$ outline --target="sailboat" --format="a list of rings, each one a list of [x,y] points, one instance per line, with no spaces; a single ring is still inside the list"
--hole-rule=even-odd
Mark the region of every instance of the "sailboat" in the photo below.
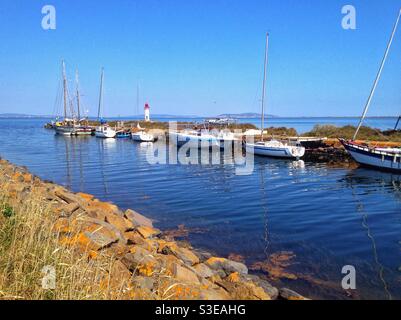
[[[64,59],[62,62],[62,66],[63,88],[63,102],[64,116],[63,121],[57,121],[54,126],[54,128],[56,132],[56,134],[61,135],[65,135],[70,136],[73,134],[74,130],[74,121],[76,121],[72,118],[68,118],[67,115],[67,107],[69,99],[68,96],[68,89],[66,73]]]
[[[301,158],[305,153],[305,148],[300,145],[290,145],[277,140],[264,141],[263,137],[264,119],[265,88],[266,86],[266,75],[268,59],[268,53],[269,35],[267,32],[266,37],[266,45],[265,50],[264,71],[263,86],[262,95],[262,103],[261,126],[261,141],[254,143],[246,143],[246,151],[261,156],[273,157],[284,158]]]
[[[398,26],[401,15],[401,10],[400,10],[392,31],[386,50],[369,96],[364,109],[360,120],[355,132],[352,140],[339,139],[342,144],[356,162],[364,166],[374,168],[380,170],[389,171],[401,174],[401,148],[387,148],[371,147],[368,145],[356,141],[356,139],[365,119],[381,75]]]
[[[134,141],[143,142],[151,142],[155,141],[155,137],[151,134],[144,131],[144,129],[140,127],[139,122],[137,125],[137,132],[133,132],[132,131],[131,136]]]
[[[100,126],[97,127],[95,132],[95,136],[99,138],[115,138],[116,136],[116,131],[110,127],[107,123],[100,118],[101,109],[103,100],[103,87],[104,73],[104,69],[102,68],[101,76],[100,89],[99,99],[98,112],[98,119],[100,122]]]
[[[80,93],[79,82],[78,69],[76,72],[76,93],[77,113],[77,123],[75,126],[73,134],[78,135],[92,135],[94,128],[88,125],[88,122],[86,118],[81,118],[81,104]]]

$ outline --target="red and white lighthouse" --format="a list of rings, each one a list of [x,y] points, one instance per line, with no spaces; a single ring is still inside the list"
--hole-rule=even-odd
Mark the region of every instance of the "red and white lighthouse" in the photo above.
[[[146,103],[144,109],[144,118],[145,122],[149,122],[150,120],[150,108],[148,103]]]

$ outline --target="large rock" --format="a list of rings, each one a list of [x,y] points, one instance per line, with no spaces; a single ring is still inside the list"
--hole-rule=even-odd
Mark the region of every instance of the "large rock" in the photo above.
[[[197,274],[203,278],[209,278],[215,275],[217,273],[203,263],[200,263],[193,266],[193,268],[197,273]]]
[[[120,260],[127,268],[133,272],[146,276],[150,276],[159,271],[159,267],[160,265],[158,261],[152,253],[140,247],[133,247],[130,253],[128,253]]]
[[[160,230],[150,227],[144,226],[140,226],[136,228],[136,231],[145,239],[154,237],[160,234],[161,233]]]
[[[257,286],[252,282],[233,282],[227,280],[216,283],[228,292],[232,299],[237,300],[271,300],[271,297],[261,288]]]
[[[145,243],[145,239],[136,231],[129,231],[124,233],[124,236],[127,240],[127,244],[132,245],[132,244],[137,245],[141,245]]]
[[[212,269],[218,271],[224,271],[224,272],[227,276],[231,274],[232,273],[237,272],[241,274],[246,274],[248,273],[248,269],[243,263],[237,262],[223,258],[211,257],[204,263]]]
[[[55,187],[54,192],[55,195],[59,198],[66,202],[67,204],[74,203],[79,203],[81,199],[75,195],[68,191],[63,188],[59,187]]]
[[[282,288],[279,290],[279,294],[280,298],[287,300],[310,300],[294,291],[287,288]]]
[[[270,284],[267,280],[263,279],[256,275],[252,275],[251,274],[247,275],[243,275],[243,281],[251,281],[256,285],[262,288],[271,298],[273,300],[277,299],[279,295],[279,290],[275,287]]]
[[[190,250],[186,248],[178,247],[176,244],[172,243],[173,244],[169,244],[165,245],[161,252],[164,254],[172,254],[182,261],[186,264],[192,266],[198,263],[199,263],[199,258]]]
[[[137,212],[130,209],[129,209],[125,211],[124,216],[125,218],[129,220],[136,226],[143,226],[152,228],[153,226],[152,220],[142,215]]]
[[[105,216],[105,221],[111,224],[117,228],[122,232],[124,232],[129,231],[134,229],[134,226],[131,221],[128,220],[114,213],[106,213]]]
[[[196,284],[200,284],[199,279],[194,271],[190,270],[190,269],[180,265],[181,264],[175,263],[173,265],[172,272],[172,276],[177,280],[181,282],[181,281],[187,283]]]

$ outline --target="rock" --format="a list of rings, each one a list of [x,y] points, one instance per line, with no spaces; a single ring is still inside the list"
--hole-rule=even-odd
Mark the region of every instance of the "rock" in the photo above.
[[[81,234],[81,237],[86,237],[88,240],[88,248],[92,249],[96,251],[111,245],[113,243],[117,242],[118,240],[119,239],[109,232],[103,232],[106,230],[102,229],[101,229],[93,233],[86,231]],[[86,239],[82,238],[81,241],[84,244],[86,241]]]
[[[94,198],[94,196],[92,195],[80,192],[76,194],[78,196],[82,198],[83,200],[88,201],[92,201]]]
[[[118,260],[115,260],[112,265],[109,271],[109,283],[112,290],[115,290],[120,291],[127,288],[129,285],[131,281],[132,276],[130,272],[122,262]]]
[[[111,203],[98,201],[99,200],[92,200],[94,201],[87,202],[86,205],[88,210],[105,214],[115,214],[121,217],[123,217],[123,213],[121,212],[117,206]]]
[[[279,290],[279,294],[280,298],[287,300],[309,300],[296,292],[287,288],[282,288]]]
[[[241,274],[247,274],[248,272],[248,268],[242,263],[233,261],[223,258],[222,258],[213,257],[208,259],[205,263],[209,267],[214,270],[223,270],[224,272],[227,276],[234,272],[237,272]]]
[[[173,266],[172,271],[172,275],[176,280],[193,284],[198,284],[200,283],[198,278],[195,272],[185,267],[178,264],[179,263],[174,263]]]
[[[279,295],[279,291],[276,287],[272,286],[269,282],[255,275],[247,275],[245,278],[248,280],[250,280],[255,284],[263,289],[270,297],[273,300],[277,299]]]
[[[112,213],[106,213],[105,216],[105,221],[111,224],[117,228],[122,232],[124,232],[129,231],[134,229],[134,225],[128,220],[116,214]]]
[[[129,209],[125,211],[124,216],[125,218],[129,220],[136,226],[143,226],[152,228],[153,226],[152,220],[151,220],[140,214],[135,211]]]
[[[251,282],[238,282],[222,281],[217,283],[219,285],[228,292],[232,299],[237,300],[271,300],[270,296],[261,288],[257,286]]]
[[[238,272],[234,272],[230,274],[226,279],[228,281],[234,283],[240,282],[241,279],[239,274]]]
[[[66,217],[70,216],[72,214],[80,208],[80,205],[77,203],[71,202],[71,203],[61,206],[59,210],[60,215]]]
[[[78,198],[73,194],[65,190],[60,187],[56,187],[54,191],[54,193],[56,196],[64,201],[69,204],[75,202],[79,202],[80,199]]]
[[[131,252],[126,254],[120,261],[130,270],[135,273],[139,273],[140,275],[151,276],[153,273],[158,271],[159,267],[159,263],[156,258],[152,254],[152,253],[142,248],[138,247],[133,247]]]
[[[142,226],[140,226],[135,229],[140,233],[142,237],[146,239],[149,238],[159,235],[161,233],[160,230],[152,228],[153,227]]]
[[[184,262],[184,263],[192,266],[198,263],[199,263],[199,259],[191,250],[184,248],[179,247],[176,245],[168,244],[167,246],[166,244],[162,250],[163,255],[164,254],[172,254]]]
[[[193,266],[193,268],[197,273],[200,277],[205,278],[209,278],[215,275],[216,273],[206,265],[204,263],[200,263]]]
[[[149,277],[141,276],[137,276],[133,278],[132,285],[136,290],[140,289],[144,290],[153,291],[155,284],[155,279]]]
[[[102,249],[118,241],[118,237],[114,233],[109,230],[105,228],[100,227],[96,224],[89,225],[86,226],[86,230],[78,233],[71,236],[66,236],[61,238],[60,243],[71,246],[80,250],[83,252],[97,251]]]
[[[131,245],[132,244],[141,245],[145,243],[145,239],[136,231],[129,231],[124,233],[124,236],[127,240],[127,244]]]
[[[85,216],[78,218],[77,221],[88,222],[92,223],[97,224],[114,233],[115,235],[121,243],[126,244],[127,242],[122,232],[117,228],[113,225],[99,219],[94,218]]]
[[[205,251],[198,249],[192,249],[193,253],[197,256],[200,262],[204,262],[213,256],[212,255],[212,254],[206,251]]]

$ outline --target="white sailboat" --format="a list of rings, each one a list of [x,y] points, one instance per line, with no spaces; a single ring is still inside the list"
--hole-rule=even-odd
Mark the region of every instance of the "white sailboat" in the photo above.
[[[131,133],[131,136],[134,141],[143,142],[151,142],[155,141],[155,137],[151,134],[144,131],[144,129],[140,127],[139,123],[138,122],[137,128],[139,131]]]
[[[100,119],[100,116],[103,99],[103,85],[104,73],[104,69],[102,68],[101,76],[100,89],[99,99],[98,114],[98,119],[100,122],[100,126],[97,127],[95,132],[95,136],[99,138],[115,138],[117,134],[115,130],[110,127],[107,123],[102,123],[102,119]]]
[[[362,165],[380,170],[389,171],[401,174],[401,148],[393,148],[371,147],[366,144],[359,143],[355,141],[362,125],[366,117],[368,110],[376,89],[390,49],[398,26],[401,15],[401,9],[396,21],[383,58],[378,72],[369,96],[359,123],[352,140],[339,139],[340,141],[355,161]],[[395,129],[398,127],[398,121],[397,123]]]
[[[286,143],[281,142],[277,140],[263,141],[264,115],[265,92],[266,82],[266,76],[268,57],[268,53],[269,35],[267,32],[266,37],[266,46],[265,50],[264,71],[262,98],[261,130],[261,141],[256,143],[246,143],[246,151],[261,156],[273,157],[286,158],[301,158],[305,153],[305,148],[299,145],[290,145]]]

